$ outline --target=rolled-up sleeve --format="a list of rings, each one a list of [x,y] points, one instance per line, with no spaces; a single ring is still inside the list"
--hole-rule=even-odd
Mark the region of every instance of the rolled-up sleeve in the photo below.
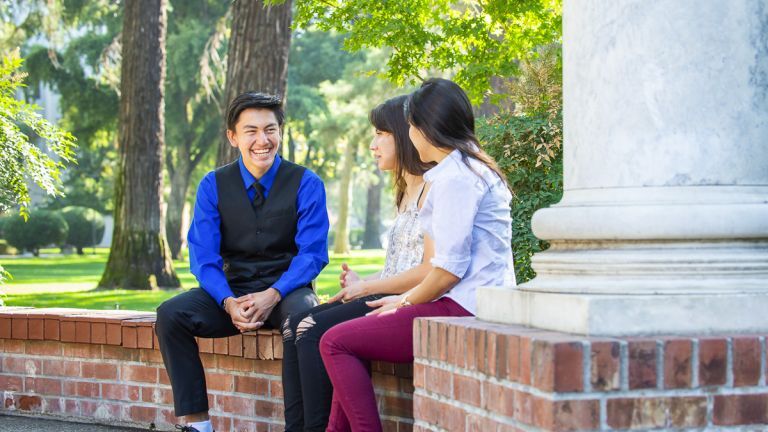
[[[471,263],[471,253],[473,228],[480,204],[485,192],[480,179],[455,176],[450,178],[442,179],[433,183],[430,190],[432,205],[431,231],[434,235],[435,254],[431,261],[433,266],[447,271],[459,278],[463,277]]]

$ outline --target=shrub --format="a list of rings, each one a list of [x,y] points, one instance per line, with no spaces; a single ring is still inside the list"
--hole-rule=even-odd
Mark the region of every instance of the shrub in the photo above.
[[[498,163],[504,173],[513,192],[512,211],[513,224],[512,229],[513,239],[512,243],[517,283],[523,283],[536,276],[531,266],[531,257],[534,253],[544,250],[548,247],[548,243],[538,239],[533,235],[531,228],[531,217],[536,210],[558,202],[562,196],[562,146],[551,144],[558,142],[562,129],[544,117],[532,118],[507,114],[487,119],[481,119],[478,123],[478,135],[485,149]]]
[[[16,249],[9,245],[8,244],[6,240],[0,240],[0,255],[14,255],[17,253]]]
[[[18,249],[31,251],[35,256],[39,256],[39,249],[44,246],[49,245],[61,245],[65,242],[68,231],[68,225],[64,219],[60,214],[48,211],[39,210],[30,212],[29,219],[25,222],[21,216],[14,216],[4,225],[8,243]]]
[[[82,255],[84,247],[97,245],[103,236],[105,228],[104,218],[100,213],[93,209],[76,206],[62,208],[61,213],[67,223],[69,228],[66,240],[66,244],[76,248],[78,254]]]

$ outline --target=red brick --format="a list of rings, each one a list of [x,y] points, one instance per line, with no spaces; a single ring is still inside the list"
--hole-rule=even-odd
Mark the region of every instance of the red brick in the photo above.
[[[430,367],[426,367],[426,388],[428,391],[437,393],[447,397],[452,397],[452,374],[449,372],[438,368]]]
[[[520,371],[520,337],[517,335],[503,335],[504,342],[499,342],[503,345],[506,352],[506,367],[498,367],[498,373],[497,377],[501,379],[507,379],[514,382],[518,382]]]
[[[453,398],[458,401],[472,405],[477,407],[481,407],[481,382],[474,378],[457,374],[453,374]]]
[[[162,367],[158,369],[159,376],[158,377],[158,383],[166,385],[170,385],[170,379],[168,375],[167,370],[163,367]]]
[[[41,318],[30,318],[28,321],[28,339],[33,340],[44,340],[44,320]]]
[[[11,338],[24,340],[28,339],[28,319],[25,317],[13,316],[11,323]]]
[[[91,333],[90,322],[86,321],[75,321],[75,341],[78,343],[91,343]]]
[[[447,325],[446,332],[446,358],[449,363],[456,364],[456,357],[458,353],[463,352],[463,347],[458,344],[457,339],[457,326],[454,324],[450,325]],[[414,346],[417,347],[416,343]]]
[[[62,395],[62,382],[60,379],[52,378],[35,378],[27,377],[25,380],[25,390],[27,393],[31,392],[44,395]]]
[[[243,356],[243,335],[236,335],[228,338],[228,347],[229,355],[239,357]],[[282,344],[280,344],[281,349],[282,351]],[[282,355],[279,357],[282,358]]]
[[[44,374],[50,376],[80,377],[80,362],[76,361],[58,360],[44,360],[42,365]]]
[[[466,413],[463,409],[439,402],[440,401],[435,401],[435,408],[439,414],[437,416],[437,425],[442,428],[448,430],[463,430],[465,427],[466,419]]]
[[[234,391],[240,393],[245,393],[255,395],[267,396],[269,393],[269,380],[258,377],[247,377],[238,375],[234,377]]]
[[[116,365],[112,364],[83,362],[81,365],[81,373],[83,378],[91,378],[103,380],[113,380],[117,379],[117,374],[118,370]]]
[[[510,388],[487,381],[482,382],[483,396],[483,408],[494,413],[509,417],[514,417],[514,398],[515,392]]]
[[[258,350],[258,336],[249,334],[243,334],[243,357],[250,359],[259,359]]]
[[[520,338],[519,345],[519,372],[518,379],[521,384],[527,385],[531,384],[532,366],[533,340],[529,337],[525,336]]]
[[[97,344],[107,344],[106,329],[106,323],[99,322],[97,323],[91,323],[91,342]]]
[[[232,418],[232,430],[238,431],[238,432],[242,431],[255,432],[270,432],[270,428],[269,424],[258,421],[254,421],[237,418]]]
[[[211,421],[214,431],[229,431],[231,427],[231,419],[227,417],[217,416],[211,416]]]
[[[64,380],[62,383],[62,394],[66,396],[76,396],[89,397],[93,398],[98,397],[100,392],[98,383],[79,381],[72,381]]]
[[[73,344],[70,343],[62,345],[62,355],[67,358],[87,358],[93,360],[101,359],[102,357],[101,345],[81,344]]]
[[[726,381],[727,357],[727,341],[724,339],[716,339],[701,339],[699,342],[699,382],[700,386],[709,386],[724,385]]]
[[[455,338],[456,350],[455,355],[451,359],[451,363],[452,363],[461,368],[467,368],[467,350],[466,350],[468,334],[468,329],[465,327],[460,325],[456,325],[456,334]]]
[[[475,362],[474,362],[476,370],[483,372],[487,371],[487,358],[488,354],[487,345],[487,331],[483,329],[474,329],[475,341]]]
[[[656,342],[653,340],[630,340],[628,344],[629,358],[628,376],[629,380],[629,386],[630,390],[639,389],[655,388],[657,384],[656,363]]]
[[[43,404],[44,408],[43,411],[47,413],[58,414],[63,412],[62,400],[57,397],[51,397],[47,398],[43,398]]]
[[[52,340],[56,341],[60,340],[60,324],[58,319],[52,319],[46,318],[44,321],[44,340]]]
[[[59,342],[51,341],[28,341],[26,345],[26,354],[49,356],[62,356],[62,347]]]
[[[425,319],[416,319],[414,322],[414,357],[419,358],[426,358],[428,354],[428,321]]]
[[[11,317],[0,317],[0,339],[10,339],[12,332]]]
[[[101,386],[102,394],[102,398],[111,400],[126,401],[139,401],[140,387],[132,385],[121,384],[102,383]]]
[[[699,428],[707,426],[707,404],[706,397],[680,397],[676,398],[670,398],[668,401],[670,422],[669,426],[677,428]]]
[[[214,351],[214,343],[213,339],[209,338],[198,338],[199,352],[202,353],[213,353]]]
[[[12,353],[19,354],[23,354],[25,351],[25,346],[27,341],[19,340],[5,339],[3,345],[3,352],[10,354]]]
[[[425,374],[425,365],[418,363],[414,363],[414,376],[413,383],[416,388],[425,388],[426,379]]]
[[[741,425],[752,425],[768,423],[768,394],[750,394],[748,395],[717,395],[714,397],[713,416],[713,424],[718,425],[732,426]]]
[[[87,417],[101,419],[115,419],[119,418],[122,411],[122,404],[99,401],[88,401],[84,400],[80,402],[80,409],[82,414]]]
[[[527,424],[532,424],[533,418],[533,402],[531,394],[524,391],[514,391],[513,402],[513,410],[515,419]]]
[[[141,400],[144,402],[157,404],[162,405],[173,405],[173,395],[171,389],[165,389],[152,386],[147,387],[141,387]]]
[[[60,321],[60,338],[62,342],[76,342],[76,337],[75,322],[73,321]]]
[[[486,349],[487,353],[486,366],[483,372],[490,376],[496,376],[497,374],[498,351],[499,349],[497,342],[497,334],[489,330],[486,333]],[[504,366],[506,366],[503,362]]]
[[[228,353],[228,338],[213,338],[213,353],[227,355]]]
[[[280,381],[274,380],[270,380],[270,391],[269,393],[270,397],[275,398],[282,398],[283,396],[283,389],[282,382]]]
[[[227,374],[207,372],[206,375],[206,380],[207,388],[210,390],[228,392],[232,392],[234,388],[234,378],[232,374]]]
[[[123,326],[121,327],[122,339],[122,346],[126,348],[138,348],[138,333],[136,327]]]
[[[438,332],[437,326],[437,322],[433,320],[428,320],[428,329],[427,348],[425,358],[432,360],[439,360]]]
[[[413,402],[411,398],[389,395],[379,395],[379,403],[381,414],[385,416],[405,418],[413,418]]]
[[[27,411],[40,412],[42,409],[42,398],[39,396],[17,396],[18,399],[15,400],[15,405],[19,410],[23,411]]]
[[[591,430],[599,428],[600,416],[599,400],[564,400],[554,401],[544,398],[532,397],[533,403],[533,425],[547,430],[556,431]]]
[[[4,391],[20,392],[23,391],[23,381],[21,376],[6,375],[0,374],[0,395]]]
[[[258,330],[258,345],[259,359],[270,360],[274,359],[274,350],[272,336],[272,332],[269,330]]]
[[[144,349],[153,349],[153,337],[154,333],[152,327],[148,326],[138,326],[137,329],[137,347]]]
[[[120,324],[116,323],[106,323],[106,343],[110,345],[114,345],[118,346],[122,345],[122,329]]]
[[[124,348],[120,346],[104,345],[103,348],[103,359],[118,360],[126,362],[138,362],[140,359],[140,350]]]
[[[399,378],[393,375],[378,373],[380,372],[374,372],[372,375],[373,384],[376,389],[380,389],[397,392],[400,390],[400,382]]]
[[[134,406],[130,406],[128,412],[131,419],[136,422],[145,423],[152,423],[156,422],[159,413],[157,408],[153,407],[139,406],[132,405]]]
[[[738,387],[745,386],[753,386],[758,385],[760,376],[761,360],[761,353],[760,340],[756,337],[735,337],[732,339],[733,357],[733,374],[734,386]]]
[[[123,365],[121,368],[121,379],[124,381],[131,381],[151,383],[158,383],[158,368],[138,365]]]
[[[255,399],[248,397],[226,395],[216,394],[214,400],[215,406],[221,411],[232,414],[239,413],[254,413],[256,408]]]
[[[2,369],[3,372],[8,372],[30,376],[35,376],[43,371],[41,368],[42,365],[41,360],[17,357],[7,357],[2,359],[3,364]]]
[[[690,388],[692,385],[692,340],[666,340],[664,343],[664,388]]]
[[[535,340],[533,350],[533,386],[546,391],[569,392],[583,391],[583,348],[580,342],[557,342],[545,340]]]
[[[607,400],[607,423],[611,428],[629,429],[646,429],[657,428],[666,426],[666,400],[662,398],[620,398]]]
[[[146,364],[149,363],[155,364],[162,367],[163,363],[162,354],[158,350],[142,349],[139,352],[139,361]]]
[[[590,365],[590,382],[593,390],[598,391],[614,391],[620,389],[620,344],[615,341],[597,341],[590,344],[590,354],[591,360]]]

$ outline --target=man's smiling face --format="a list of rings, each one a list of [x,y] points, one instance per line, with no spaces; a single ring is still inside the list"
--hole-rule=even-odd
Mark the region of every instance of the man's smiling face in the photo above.
[[[227,136],[231,145],[238,148],[247,169],[258,179],[262,177],[273,164],[281,142],[280,129],[277,118],[272,110],[264,108],[249,108],[240,112],[234,131],[227,129]]]

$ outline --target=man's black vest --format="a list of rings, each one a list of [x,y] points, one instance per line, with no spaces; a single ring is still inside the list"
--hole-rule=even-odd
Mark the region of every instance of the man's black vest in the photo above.
[[[271,188],[263,205],[256,210],[252,205],[244,185],[238,161],[219,168],[215,172],[218,196],[218,208],[221,218],[221,243],[220,250],[224,263],[224,271],[229,284],[236,294],[261,291],[272,286],[288,268],[293,258],[297,255],[298,249],[295,243],[296,227],[298,218],[297,199],[298,191],[305,168],[282,159]]]

